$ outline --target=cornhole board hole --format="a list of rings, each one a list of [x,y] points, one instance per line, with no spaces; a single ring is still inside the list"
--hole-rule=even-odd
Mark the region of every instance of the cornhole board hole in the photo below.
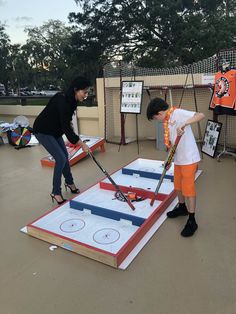
[[[163,162],[146,159],[138,159],[128,165],[112,174],[112,178],[119,186],[123,193],[130,192],[136,192],[138,196],[142,196],[142,200],[138,202],[134,202],[135,210],[132,210],[127,203],[116,198],[113,188],[107,178],[104,179],[80,194],[64,204],[56,208],[28,224],[23,231],[32,236],[61,247],[68,250],[93,259],[116,268],[125,269],[157,230],[166,218],[166,211],[172,209],[177,203],[176,195],[171,178],[164,179],[160,192],[155,201],[153,206],[150,206],[150,202],[158,182],[157,179],[150,178],[148,172],[159,173],[163,168]],[[172,176],[173,167],[167,173],[168,176]],[[124,170],[131,170],[130,174],[123,174]],[[136,173],[142,170],[142,176]],[[201,173],[199,170],[197,176]]]
[[[65,142],[68,153],[68,157],[70,166],[71,166],[77,163],[78,161],[87,156],[87,154],[79,147],[73,147],[69,142]],[[85,142],[89,147],[90,148],[92,152],[93,151],[99,148],[103,153],[105,150],[105,145],[104,147],[105,142],[104,138],[99,137],[95,137],[83,135],[80,135],[81,140]],[[54,158],[50,155],[47,156],[41,159],[41,164],[44,166],[54,167],[55,166],[55,162]]]

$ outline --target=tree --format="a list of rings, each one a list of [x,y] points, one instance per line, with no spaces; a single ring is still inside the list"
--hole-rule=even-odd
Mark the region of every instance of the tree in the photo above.
[[[58,20],[50,20],[39,27],[31,27],[26,29],[29,38],[28,39],[26,45],[24,45],[24,50],[27,51],[29,58],[29,62],[31,66],[34,70],[38,78],[36,80],[39,85],[46,85],[54,83],[56,85],[60,83],[64,76],[64,72],[66,71],[69,66],[67,58],[65,51],[70,43],[72,28],[64,26],[66,25]]]
[[[24,46],[17,45],[12,45],[9,37],[5,32],[5,26],[0,24],[0,82],[4,84],[7,92],[9,88],[13,88],[16,90],[22,87],[29,85],[32,81],[32,70],[29,63],[29,55],[25,49],[24,51]]]
[[[84,53],[87,57],[92,59],[96,56],[101,64],[111,59],[120,57],[124,60],[131,61],[135,61],[137,65],[150,66],[164,66],[181,65],[194,62],[212,55],[220,49],[231,47],[235,45],[235,39],[236,19],[235,14],[236,0],[143,0],[74,0],[81,6],[82,12],[75,13],[71,13],[69,17],[71,22],[75,23],[78,28],[77,36],[78,50],[81,54]]]
[[[23,87],[30,86],[32,87],[33,83],[33,70],[30,65],[29,62],[28,53],[24,48],[24,44],[22,47],[18,44],[14,45],[11,45],[10,50],[10,56],[9,61],[12,70],[9,79],[11,88],[13,88],[19,92],[19,89]]]
[[[10,56],[10,41],[9,37],[5,32],[5,27],[4,25],[0,23],[0,83],[3,83],[5,86],[7,90],[8,86],[8,82],[10,75],[11,71]]]

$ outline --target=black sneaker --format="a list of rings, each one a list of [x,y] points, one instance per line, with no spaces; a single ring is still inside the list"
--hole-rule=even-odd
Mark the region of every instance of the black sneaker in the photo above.
[[[193,235],[198,228],[198,226],[195,220],[192,221],[188,219],[188,220],[184,228],[181,233],[182,236],[185,237],[189,237]]]
[[[186,206],[184,202],[184,204],[180,204],[180,203],[171,211],[167,212],[167,217],[170,218],[175,218],[180,216],[184,216],[188,215],[188,211]]]

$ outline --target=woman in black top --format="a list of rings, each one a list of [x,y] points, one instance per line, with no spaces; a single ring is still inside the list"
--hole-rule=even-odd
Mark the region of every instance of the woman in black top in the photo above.
[[[72,117],[76,110],[78,101],[82,102],[88,95],[88,88],[91,86],[90,81],[83,77],[77,77],[71,84],[66,93],[58,93],[51,98],[46,106],[36,119],[33,126],[34,134],[38,140],[53,157],[55,160],[55,164],[53,178],[53,186],[51,196],[53,202],[55,199],[58,204],[66,202],[61,193],[61,177],[64,176],[65,180],[65,186],[69,188],[72,193],[79,193],[79,189],[76,188],[72,175],[68,159],[68,154],[62,135],[65,134],[68,140],[73,144],[80,145],[84,152],[88,152],[89,148],[79,137],[74,131],[72,125]]]

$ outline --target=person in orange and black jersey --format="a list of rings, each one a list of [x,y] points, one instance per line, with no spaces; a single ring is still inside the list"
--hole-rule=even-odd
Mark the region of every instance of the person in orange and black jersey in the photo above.
[[[221,66],[220,64],[219,70],[215,75],[215,81],[214,88],[211,100],[209,109],[213,109],[215,115],[224,115],[222,114],[231,115],[236,115],[236,69],[231,68],[230,62],[223,60]]]

